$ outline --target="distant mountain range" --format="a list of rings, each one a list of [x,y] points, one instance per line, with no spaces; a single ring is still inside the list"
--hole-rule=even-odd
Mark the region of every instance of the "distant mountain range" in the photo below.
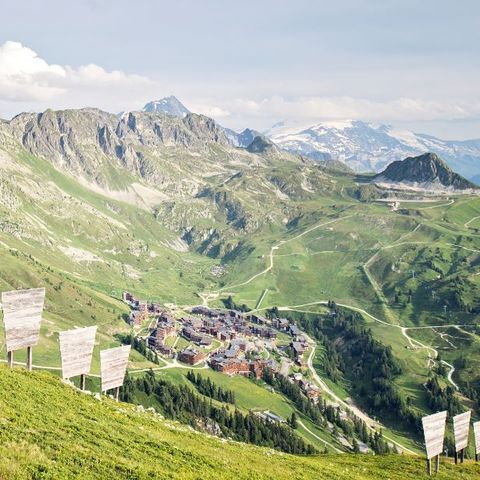
[[[248,128],[239,133],[226,127],[220,127],[231,145],[235,147],[247,148],[257,136],[266,136],[281,149],[313,159],[320,162],[331,160],[340,161],[355,172],[379,172],[392,162],[430,152],[434,152],[444,159],[453,170],[476,183],[480,183],[480,139],[459,141],[443,140],[433,136],[395,128],[390,125],[376,125],[360,121],[323,122],[308,126],[290,125],[284,122],[278,123],[264,133]],[[190,112],[176,97],[170,96],[146,104],[143,110],[147,112],[161,112],[183,118]]]
[[[446,160],[450,167],[462,175],[476,182],[480,182],[480,140],[450,141],[442,140],[430,135],[419,134],[406,130],[397,129],[389,125],[375,125],[359,121],[347,121],[343,122],[324,122],[307,127],[289,126],[282,122],[275,125],[264,134],[283,149],[321,161],[331,159],[340,160],[355,171],[360,172],[374,171],[379,172],[392,162],[427,152],[434,152]]]

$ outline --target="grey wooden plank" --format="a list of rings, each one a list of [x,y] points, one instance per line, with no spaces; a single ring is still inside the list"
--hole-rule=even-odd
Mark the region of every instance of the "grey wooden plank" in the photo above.
[[[457,452],[467,447],[468,446],[469,426],[470,428],[471,411],[469,411],[459,414],[453,417],[453,421],[455,444],[455,449]]]
[[[106,391],[110,389],[122,386],[123,384],[131,348],[131,345],[127,345],[104,350],[100,351],[101,369],[101,390]]]
[[[65,379],[84,374],[88,374],[90,370],[91,362],[95,340],[97,326],[81,328],[60,332],[59,336],[62,367],[62,375]]]
[[[45,288],[39,288],[37,289],[32,289],[3,292],[1,298],[4,317],[6,347],[7,351],[12,351],[36,345],[39,339],[41,319],[44,306],[45,296]]]
[[[480,421],[476,421],[478,422],[473,423],[474,436],[475,442],[475,452],[478,454],[480,454]]]
[[[445,427],[447,414],[446,410],[432,415],[426,416],[422,418],[427,458],[430,459],[442,453],[445,431]]]

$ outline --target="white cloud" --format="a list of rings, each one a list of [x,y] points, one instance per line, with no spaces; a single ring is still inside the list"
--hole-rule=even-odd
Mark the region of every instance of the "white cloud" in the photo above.
[[[145,93],[158,91],[157,83],[143,76],[123,72],[118,70],[107,71],[99,65],[89,64],[76,68],[66,65],[50,64],[39,56],[35,51],[17,42],[8,41],[0,46],[0,101],[4,105],[9,102],[15,102],[21,104],[23,109],[28,104],[28,109],[50,107],[79,107],[88,105],[99,106],[103,108],[116,105],[123,101],[128,103],[137,98],[144,98]]]
[[[139,75],[131,74],[127,74],[121,71],[115,70],[109,72],[97,65],[93,64],[87,64],[89,65],[79,67],[77,70],[67,66],[66,68],[68,83],[72,86],[82,85],[87,87],[92,86],[102,87],[121,86],[132,86],[140,84],[148,84],[152,82],[147,78]]]
[[[318,121],[356,119],[375,122],[414,124],[435,122],[447,124],[453,120],[462,125],[477,125],[480,117],[480,101],[468,102],[463,98],[433,90],[416,91],[418,96],[393,98],[388,91],[371,89],[351,90],[362,81],[342,83],[340,79],[334,83],[340,87],[333,91],[323,84],[290,83],[287,92],[285,85],[267,82],[257,90],[246,82],[242,85],[229,81],[213,84],[193,84],[186,78],[170,80],[169,86],[147,77],[116,70],[109,71],[93,63],[77,67],[53,64],[42,58],[33,50],[17,42],[9,41],[0,46],[0,117],[10,116],[23,111],[93,106],[114,112],[140,108],[148,101],[171,93],[189,98],[186,104],[192,111],[205,114],[232,128],[241,129],[248,126],[262,131],[281,119],[304,124],[312,124]],[[324,95],[300,96],[303,91],[314,92],[320,88]],[[284,94],[260,97],[271,88]],[[337,91],[355,92],[349,96],[335,96]],[[245,92],[245,98],[236,98],[238,90]],[[414,91],[409,82],[403,91]],[[375,77],[365,83],[373,85]],[[448,84],[456,84],[449,80]]]
[[[19,43],[9,41],[0,46],[0,97],[5,100],[21,101],[22,100],[44,100],[53,96],[63,93],[63,89],[58,85],[60,81],[64,81],[66,76],[66,72],[64,68],[58,65],[50,65],[42,59],[32,50]]]
[[[259,101],[248,99],[236,99],[230,108],[236,115],[261,118],[288,119],[299,121],[339,120],[350,119],[357,119],[375,121],[425,121],[445,119],[452,120],[464,119],[477,117],[480,113],[480,103],[461,104],[453,102],[428,100],[408,98],[401,98],[385,101],[357,98],[347,96],[337,97],[306,97],[288,100],[280,96],[273,96]]]
[[[220,119],[228,117],[232,114],[229,110],[220,107],[205,103],[194,103],[189,103],[189,109],[194,112],[199,113],[211,117],[215,119]]]

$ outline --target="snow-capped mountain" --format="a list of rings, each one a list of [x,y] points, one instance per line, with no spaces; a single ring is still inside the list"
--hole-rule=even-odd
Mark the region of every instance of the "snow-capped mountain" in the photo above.
[[[357,172],[372,171],[378,172],[394,161],[428,152],[434,152],[446,160],[450,167],[462,175],[470,179],[476,180],[480,179],[480,140],[450,141],[443,140],[429,135],[419,134],[406,130],[397,129],[390,125],[376,125],[360,121],[345,121],[341,122],[324,122],[309,126],[289,126],[282,122],[275,125],[264,134],[280,147],[291,152],[308,156],[319,161],[331,159],[340,160]]]
[[[169,96],[163,98],[159,100],[149,102],[144,106],[143,111],[148,112],[160,112],[182,118],[191,112],[174,96]]]

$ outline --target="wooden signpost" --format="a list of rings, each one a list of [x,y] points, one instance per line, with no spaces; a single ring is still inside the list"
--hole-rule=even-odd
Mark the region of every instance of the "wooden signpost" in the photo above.
[[[80,376],[80,387],[83,391],[85,388],[86,375],[89,373],[91,364],[97,326],[93,326],[60,332],[59,336],[62,367],[62,375],[65,380],[75,376]]]
[[[118,402],[119,390],[123,384],[131,348],[131,345],[127,345],[100,351],[101,371],[101,391],[105,392],[111,389],[115,389],[115,397]]]
[[[8,365],[13,368],[14,358],[14,351],[27,347],[27,370],[32,371],[32,347],[37,345],[39,338],[41,321],[45,298],[45,288],[39,288],[37,289],[32,289],[3,292],[1,298],[3,312],[4,316],[6,347],[8,359]]]
[[[427,456],[427,472],[429,476],[431,473],[431,459],[435,457],[435,472],[438,472],[439,468],[439,456],[443,450],[443,446],[447,413],[446,410],[435,414],[423,417],[422,422],[424,432],[425,444]]]
[[[476,421],[473,425],[475,444],[475,461],[478,461],[479,456],[480,452],[480,421]]]
[[[460,460],[463,464],[465,450],[468,445],[469,429],[470,425],[471,411],[464,412],[466,413],[459,414],[453,417],[453,422],[455,445],[455,463],[458,464],[458,455],[460,452]]]

